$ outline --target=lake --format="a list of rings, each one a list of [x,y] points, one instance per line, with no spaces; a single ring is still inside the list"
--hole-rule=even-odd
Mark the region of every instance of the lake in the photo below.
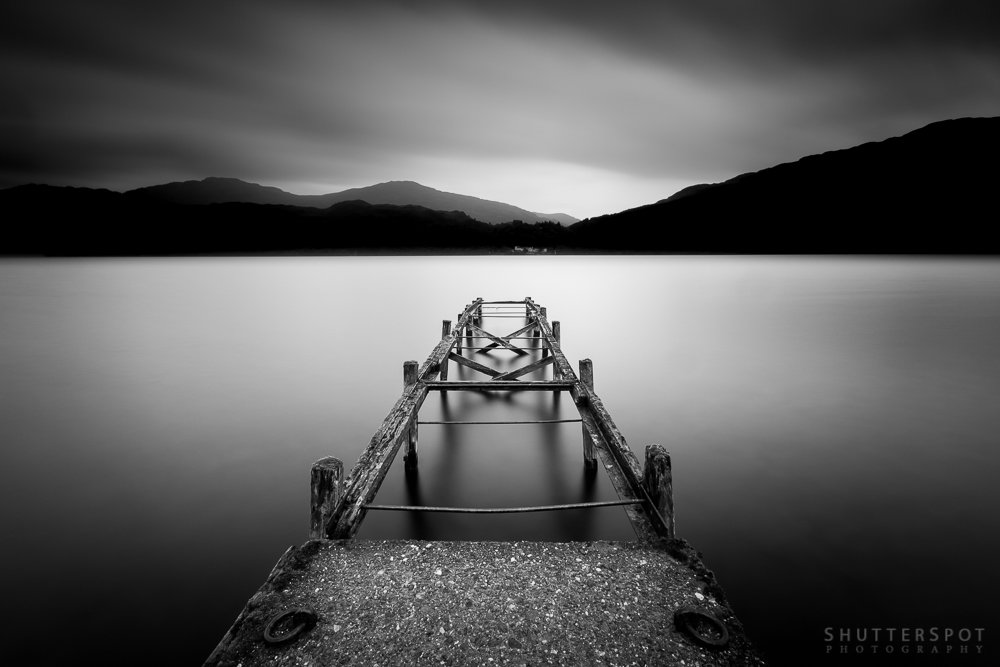
[[[313,257],[0,260],[0,439],[4,477],[0,506],[4,528],[3,585],[7,600],[5,664],[201,664],[286,547],[308,538],[308,472],[313,461],[331,454],[352,465],[401,392],[403,360],[424,360],[439,339],[442,325],[473,299],[533,299],[562,325],[562,349],[571,361],[593,359],[596,389],[634,450],[659,442],[672,453],[677,532],[704,553],[752,637],[774,665],[886,663],[908,656],[827,655],[826,628],[986,628],[986,651],[995,628],[1000,494],[1000,261],[991,259],[871,257],[478,256],[474,257]],[[407,484],[399,457],[377,496],[380,503],[483,506],[530,505],[616,498],[603,472],[592,482],[583,473],[579,423],[518,426],[421,426],[419,479]],[[481,516],[369,513],[359,538],[484,539],[633,539],[633,533],[620,507],[563,513]],[[489,396],[455,392],[427,397],[422,419],[522,419],[576,417],[571,400],[538,393]],[[926,664],[979,664],[974,656],[927,657]],[[496,334],[515,330],[520,319],[486,321]],[[495,365],[509,364],[510,353],[493,352]]]

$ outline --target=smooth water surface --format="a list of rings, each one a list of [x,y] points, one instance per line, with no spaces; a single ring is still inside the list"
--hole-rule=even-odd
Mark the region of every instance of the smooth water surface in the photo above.
[[[424,360],[439,338],[442,324],[476,296],[494,299],[532,297],[562,323],[563,350],[571,360],[593,358],[597,390],[637,454],[646,443],[661,442],[672,452],[678,533],[703,551],[752,636],[775,664],[835,664],[825,654],[824,627],[982,626],[995,631],[1000,487],[996,482],[1000,425],[1000,263],[994,260],[778,257],[304,257],[256,258],[0,260],[0,426],[7,632],[22,639],[5,646],[5,664],[193,664],[204,659],[285,548],[308,537],[308,467],[318,458],[334,454],[352,465],[400,393],[403,360]],[[592,481],[583,474],[579,423],[537,426],[421,426],[419,478],[407,482],[398,459],[377,497],[384,504],[504,506],[614,499],[604,472]],[[370,513],[359,537],[443,539],[632,539],[621,508],[551,514],[471,516]],[[421,419],[522,419],[575,417],[571,400],[533,393],[492,396],[454,393],[427,398]],[[495,333],[513,331],[522,321],[512,318],[486,322]],[[509,353],[490,353],[498,368],[514,363]]]

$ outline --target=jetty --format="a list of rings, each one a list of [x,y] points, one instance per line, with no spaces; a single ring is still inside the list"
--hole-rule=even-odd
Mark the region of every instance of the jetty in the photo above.
[[[472,300],[454,320],[443,320],[440,341],[422,364],[410,360],[403,364],[403,392],[347,476],[342,460],[326,456],[311,467],[310,537],[302,546],[290,546],[204,663],[212,667],[246,667],[280,665],[763,665],[716,579],[693,547],[675,535],[671,456],[662,444],[647,444],[641,464],[595,391],[593,362],[581,359],[577,373],[561,351],[561,322],[548,320],[547,309],[528,297],[518,300]],[[619,500],[516,507],[449,507],[376,504],[376,494],[401,448],[407,471],[419,466],[419,426],[427,424],[581,424],[581,464],[591,475],[604,468]],[[354,538],[369,511],[479,513],[512,513],[587,509],[620,505],[636,535],[635,541],[546,542],[370,540]],[[540,391],[569,394],[580,417],[572,419],[488,421],[420,420],[419,412],[429,392],[492,392]],[[485,363],[495,353],[525,358],[521,367],[501,371]],[[459,365],[477,372],[483,380],[449,380],[449,369]],[[501,336],[490,330],[512,321],[514,330]]]

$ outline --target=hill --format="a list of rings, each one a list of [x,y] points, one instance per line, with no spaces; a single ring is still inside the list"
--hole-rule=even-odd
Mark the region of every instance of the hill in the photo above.
[[[561,213],[549,214],[536,213],[508,204],[470,196],[440,191],[412,181],[394,181],[322,195],[296,195],[274,187],[264,186],[236,179],[212,177],[204,179],[170,183],[131,190],[125,194],[134,198],[175,204],[198,205],[235,202],[325,208],[337,203],[358,200],[371,204],[414,205],[441,211],[460,211],[479,221],[495,224],[519,220],[530,223],[552,221],[567,225],[577,222],[576,218]]]
[[[386,251],[418,252],[501,251],[519,246],[554,246],[566,228],[553,222],[537,223],[514,222],[491,224],[480,222],[459,211],[444,212],[413,205],[370,204],[359,200],[340,202],[324,208],[238,202],[202,204],[178,204],[104,190],[38,185],[26,185],[0,191],[0,209],[11,222],[0,239],[0,254],[89,255],[129,255]]]
[[[998,252],[1000,246],[986,227],[996,203],[997,156],[1000,151],[1000,118],[965,118],[936,122],[902,136],[817,155],[738,176],[722,183],[695,185],[655,204],[583,221],[570,227],[572,245],[593,249],[654,252],[819,253]]]
[[[556,222],[515,221],[487,223],[452,205],[457,202],[496,211],[498,203],[441,192],[410,182],[395,182],[309,198],[266,187],[233,179],[208,179],[120,193],[83,188],[26,185],[0,191],[0,208],[7,223],[0,239],[0,254],[145,254],[392,251],[409,252],[506,252],[518,246],[577,252],[708,253],[1000,253],[1000,245],[992,231],[1000,135],[1000,118],[965,118],[934,123],[902,136],[803,158],[713,184],[695,185],[657,203],[564,226]],[[325,197],[350,197],[322,207]],[[423,197],[424,204],[402,203]]]

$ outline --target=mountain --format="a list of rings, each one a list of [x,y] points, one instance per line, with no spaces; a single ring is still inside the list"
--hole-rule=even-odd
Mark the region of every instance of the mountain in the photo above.
[[[232,178],[209,177],[204,179],[170,183],[140,188],[129,191],[125,195],[138,199],[184,205],[203,205],[232,202],[309,206],[314,204],[303,202],[303,196],[293,194],[275,187],[264,186]]]
[[[184,204],[104,190],[40,185],[26,185],[0,190],[0,208],[8,222],[0,235],[0,254],[81,255],[165,255],[175,254],[357,252],[479,252],[512,251],[516,246],[555,247],[566,228],[554,222],[533,223],[513,222],[490,224],[476,220],[461,211],[440,211],[414,205],[371,204],[358,200],[339,202],[323,209],[315,207],[237,202],[202,204]]]
[[[286,205],[325,208],[340,202],[360,200],[371,204],[414,205],[441,211],[460,211],[477,220],[493,224],[518,220],[531,223],[551,221],[566,225],[576,223],[577,219],[565,214],[540,214],[507,204],[464,195],[440,191],[412,181],[394,181],[322,195],[296,195],[274,187],[268,187],[231,178],[212,177],[197,181],[177,182],[141,188],[125,193],[132,197],[177,204],[196,205],[236,202]]]
[[[800,160],[741,175],[721,183],[691,186],[660,202],[580,222],[570,227],[570,245],[588,249],[655,252],[760,253],[971,253],[1000,251],[1000,246],[989,229],[996,206],[997,158],[1000,153],[1000,117],[956,119],[936,122],[899,137],[806,157]]]
[[[381,184],[330,195],[305,197],[232,179],[209,179],[120,193],[107,190],[29,185],[0,190],[0,208],[6,224],[0,234],[0,254],[135,254],[355,252],[507,252],[519,246],[577,252],[714,253],[1000,253],[1000,242],[993,232],[1000,149],[1000,118],[967,118],[937,122],[899,137],[811,156],[716,183],[689,187],[657,203],[564,226],[556,222],[529,223],[521,212],[514,222],[486,223],[455,207],[454,203],[491,207],[496,203],[444,193],[410,182]],[[358,198],[403,202],[423,195],[428,205],[367,202]],[[326,205],[324,197],[351,198]],[[232,197],[254,201],[219,202]]]

